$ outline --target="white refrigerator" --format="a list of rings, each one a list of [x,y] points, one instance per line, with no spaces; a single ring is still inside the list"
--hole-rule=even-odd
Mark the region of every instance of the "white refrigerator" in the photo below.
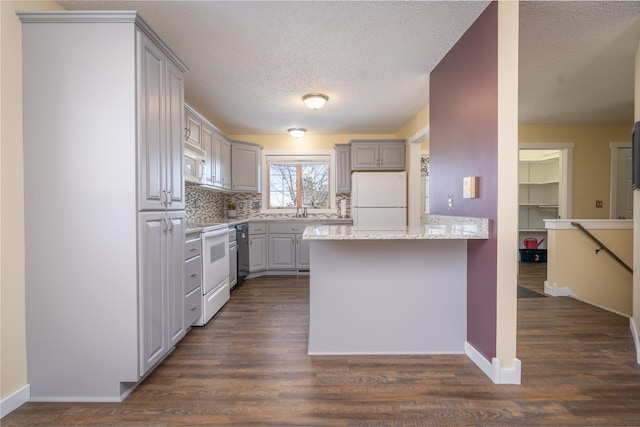
[[[369,229],[377,228],[398,230],[406,228],[407,220],[407,176],[406,172],[353,172],[352,177],[351,202],[351,212],[354,227]]]

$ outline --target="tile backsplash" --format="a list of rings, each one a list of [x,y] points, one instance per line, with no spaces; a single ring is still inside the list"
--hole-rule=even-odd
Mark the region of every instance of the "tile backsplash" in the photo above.
[[[228,222],[226,212],[228,203],[233,202],[236,206],[238,218],[259,219],[265,219],[283,217],[291,218],[291,214],[263,214],[260,212],[262,201],[262,195],[253,193],[240,193],[224,192],[194,185],[186,185],[186,211],[187,221],[191,223]],[[349,193],[338,193],[336,196],[336,204],[341,200],[346,200],[348,217],[350,211],[349,207],[350,197]],[[309,218],[328,219],[335,219],[339,218],[339,214],[309,214]]]

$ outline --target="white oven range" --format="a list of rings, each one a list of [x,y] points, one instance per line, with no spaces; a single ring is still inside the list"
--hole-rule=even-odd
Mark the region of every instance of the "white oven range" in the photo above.
[[[200,317],[194,324],[194,326],[204,326],[222,307],[230,299],[229,272],[229,251],[228,224],[223,223],[204,226],[201,236],[202,252],[202,263],[203,277],[202,290],[203,296],[202,313]]]

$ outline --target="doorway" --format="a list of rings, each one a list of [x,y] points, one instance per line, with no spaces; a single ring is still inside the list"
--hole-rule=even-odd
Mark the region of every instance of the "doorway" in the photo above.
[[[610,143],[611,151],[611,176],[610,180],[611,186],[610,219],[633,219],[633,213],[632,164],[632,151],[630,142],[622,143]]]

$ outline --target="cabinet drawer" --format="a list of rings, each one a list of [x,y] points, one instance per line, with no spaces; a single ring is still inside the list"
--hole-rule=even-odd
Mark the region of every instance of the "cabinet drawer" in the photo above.
[[[201,288],[199,287],[188,293],[185,297],[185,325],[190,326],[194,324],[200,317],[202,313],[202,295]]]
[[[266,223],[262,222],[249,222],[248,231],[249,229],[249,235],[256,234],[265,234],[266,232]]]
[[[198,238],[189,238],[192,236],[188,234],[185,244],[185,259],[189,259],[193,257],[197,256],[201,254],[201,243],[200,234],[198,233],[194,235]]]
[[[184,282],[184,288],[186,294],[190,292],[197,287],[200,287],[202,283],[202,257],[195,257],[186,261],[185,264],[184,275],[185,273]]]
[[[292,222],[287,221],[283,222],[277,222],[269,223],[269,232],[276,234],[292,234],[290,233],[297,234],[303,233],[306,227],[307,226],[316,224],[311,222]]]

